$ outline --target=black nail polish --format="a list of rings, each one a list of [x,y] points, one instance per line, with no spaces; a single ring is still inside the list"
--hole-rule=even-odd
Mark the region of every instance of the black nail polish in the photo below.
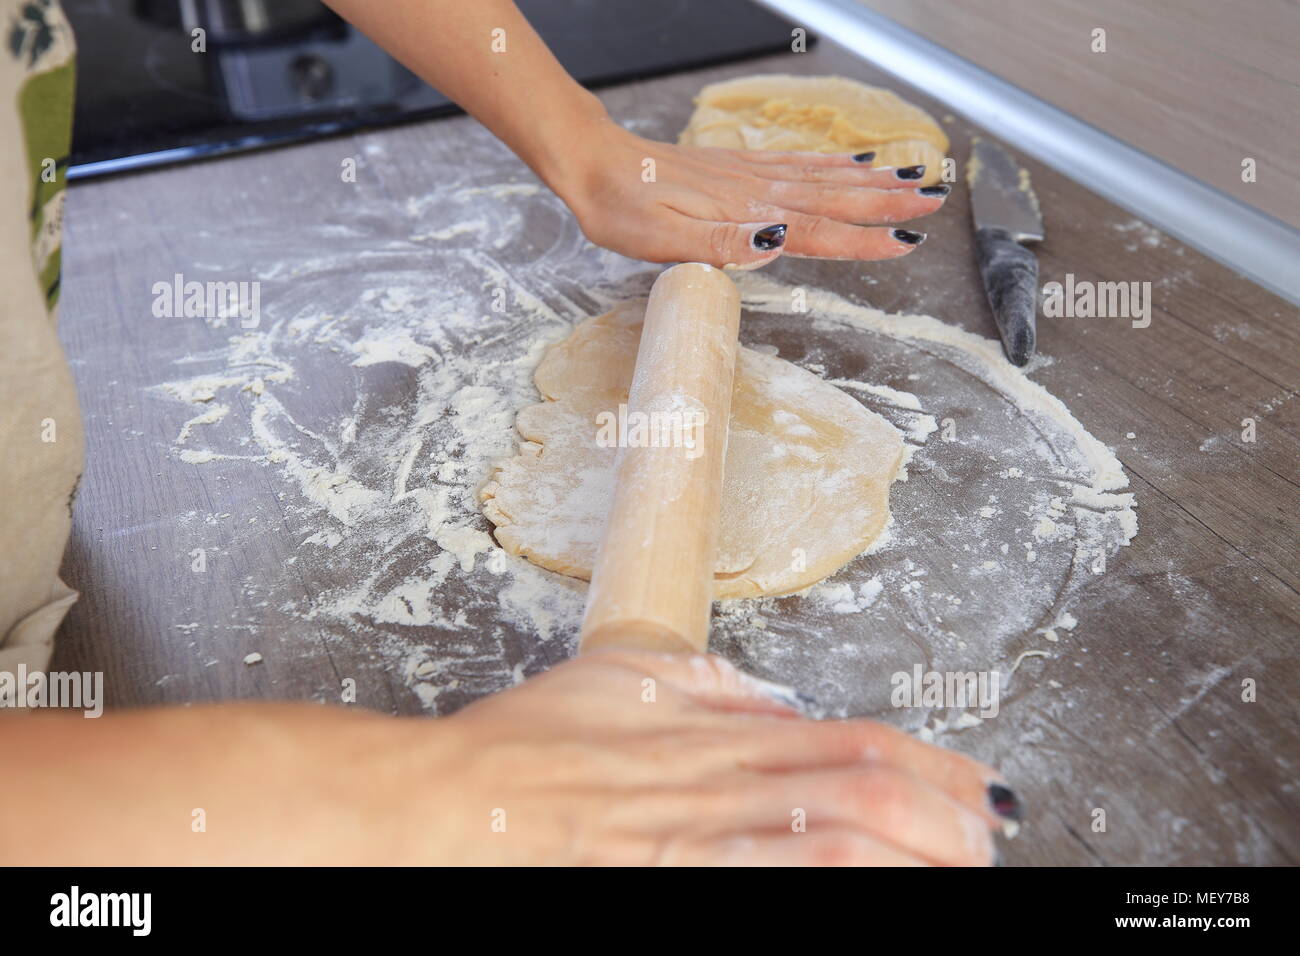
[[[811,695],[801,691],[795,690],[795,697],[806,711],[816,711],[821,709],[821,706],[817,699]]]
[[[852,156],[853,161],[861,163],[867,163],[872,161],[876,155],[876,151],[867,151]]]
[[[896,240],[911,245],[918,245],[925,240],[926,234],[899,228],[892,230],[892,237]]]
[[[815,698],[797,689],[782,686],[773,688],[769,693],[772,698],[793,708],[803,710],[819,706]]]
[[[923,165],[915,165],[913,166],[898,168],[895,172],[896,177],[903,180],[913,180],[920,179],[924,174],[926,167]]]
[[[775,250],[783,246],[787,228],[787,224],[776,224],[756,231],[753,235],[752,242],[755,249],[763,252]]]
[[[819,719],[826,712],[822,706],[815,697],[804,692],[788,686],[778,684],[755,678],[762,692],[771,699],[801,713],[806,716]]]
[[[951,186],[944,184],[918,188],[917,193],[926,197],[945,197],[951,192]]]
[[[794,696],[797,702],[796,708],[806,717],[817,720],[823,719],[827,713],[825,707],[813,696],[801,691],[795,690]]]
[[[1018,798],[1014,792],[1005,786],[996,783],[990,785],[988,789],[988,796],[990,804],[995,813],[1000,817],[1018,822],[1023,820],[1023,808]]]

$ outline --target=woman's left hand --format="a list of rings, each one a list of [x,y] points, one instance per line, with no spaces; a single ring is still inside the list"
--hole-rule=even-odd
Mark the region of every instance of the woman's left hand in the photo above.
[[[630,257],[655,262],[698,261],[720,267],[757,268],[783,254],[834,259],[873,260],[896,258],[914,251],[926,235],[893,226],[937,211],[946,199],[949,186],[917,187],[924,167],[873,168],[867,159],[841,154],[763,152],[680,146],[644,139],[607,121],[578,139],[559,170],[538,170],[575,213],[585,235],[593,242]]]

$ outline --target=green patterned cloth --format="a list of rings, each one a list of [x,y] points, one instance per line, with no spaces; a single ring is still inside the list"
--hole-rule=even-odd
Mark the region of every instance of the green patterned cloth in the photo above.
[[[0,24],[5,44],[0,56],[0,290],[0,510],[0,671],[44,669],[48,665],[55,630],[78,595],[64,584],[58,574],[70,528],[72,499],[83,465],[83,433],[72,377],[55,331],[60,290],[62,225],[75,78],[75,47],[72,32],[56,0],[0,0]]]

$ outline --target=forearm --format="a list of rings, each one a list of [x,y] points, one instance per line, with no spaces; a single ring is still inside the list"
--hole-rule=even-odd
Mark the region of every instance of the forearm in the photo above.
[[[7,781],[0,807],[0,862],[7,864],[307,864],[391,862],[400,858],[401,827],[393,806],[429,751],[423,734],[420,747],[403,746],[413,732],[433,725],[320,706],[284,704],[230,704],[111,713],[95,721],[63,713],[0,718],[0,759]]]
[[[615,127],[597,98],[574,82],[510,0],[326,0],[338,12],[423,79],[438,89],[486,126],[561,195],[565,195],[566,156],[572,157],[576,140],[601,135]]]

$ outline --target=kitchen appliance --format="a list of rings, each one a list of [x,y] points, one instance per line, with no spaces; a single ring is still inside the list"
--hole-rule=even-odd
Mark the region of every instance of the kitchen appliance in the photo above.
[[[70,179],[211,156],[458,112],[456,107],[317,0],[62,0],[78,43],[76,108]],[[609,84],[791,49],[793,26],[746,0],[655,0],[520,0],[519,7],[564,65],[585,86]]]

